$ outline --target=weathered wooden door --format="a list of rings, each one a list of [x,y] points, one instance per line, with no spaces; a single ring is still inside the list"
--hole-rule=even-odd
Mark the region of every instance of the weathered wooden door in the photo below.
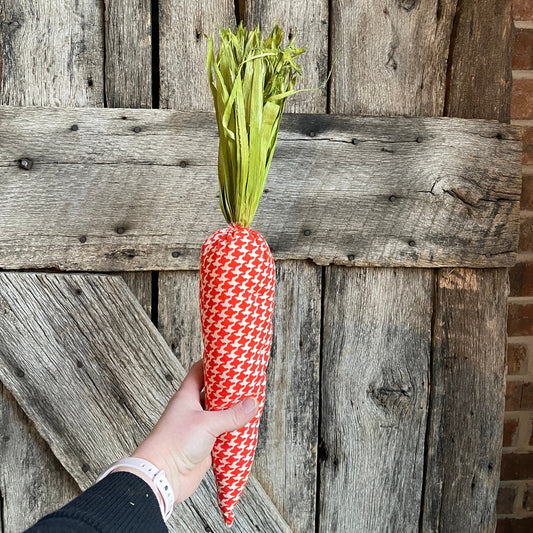
[[[515,131],[509,125],[511,0],[423,0],[187,2],[175,0],[44,1],[4,0],[0,9],[0,267],[0,329],[2,529],[17,533],[91,484],[106,464],[128,453],[144,437],[192,362],[202,355],[197,299],[199,246],[222,222],[216,199],[216,130],[205,72],[206,32],[235,24],[237,16],[268,30],[276,20],[308,50],[302,58],[307,87],[319,86],[338,55],[331,83],[322,89],[299,94],[287,107],[275,158],[255,226],[266,235],[277,261],[277,291],[267,401],[252,478],[237,512],[235,531],[353,532],[493,532],[503,416],[507,273],[517,250],[520,188],[520,148]],[[210,475],[194,497],[176,508],[170,527],[174,531],[223,531]]]

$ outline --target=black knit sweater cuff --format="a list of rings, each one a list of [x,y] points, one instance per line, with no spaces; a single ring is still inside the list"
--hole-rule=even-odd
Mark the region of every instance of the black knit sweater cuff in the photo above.
[[[36,523],[28,532],[35,533],[41,533],[69,531],[109,533],[132,533],[139,532],[167,533],[168,530],[162,517],[158,501],[153,491],[147,483],[139,477],[129,472],[116,472],[110,474],[102,480],[88,489],[61,509],[46,516]],[[76,529],[72,529],[73,524],[77,524]]]

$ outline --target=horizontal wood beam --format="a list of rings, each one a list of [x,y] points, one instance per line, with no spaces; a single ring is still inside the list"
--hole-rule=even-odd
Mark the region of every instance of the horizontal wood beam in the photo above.
[[[131,453],[152,428],[185,375],[184,370],[122,278],[113,275],[24,273],[2,272],[0,278],[0,379],[12,393],[59,460],[82,489],[86,489],[109,464]],[[169,522],[170,532],[221,531],[226,528],[217,506],[214,477],[211,470],[193,496],[177,507]],[[235,527],[237,532],[263,531],[271,533],[290,533],[291,530],[255,478],[251,477],[236,511]]]
[[[514,265],[518,243],[521,146],[516,128],[494,121],[456,119],[287,114],[283,119],[279,140],[264,194],[253,227],[265,235],[277,259],[310,259],[319,264],[435,267],[450,266],[489,267]],[[100,271],[198,268],[201,245],[207,236],[225,223],[218,207],[217,160],[218,138],[214,113],[165,110],[14,107],[0,106],[0,269],[39,268]]]

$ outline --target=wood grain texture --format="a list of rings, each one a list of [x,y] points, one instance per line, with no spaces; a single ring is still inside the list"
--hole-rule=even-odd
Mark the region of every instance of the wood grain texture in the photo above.
[[[120,274],[130,289],[145,311],[148,317],[151,317],[152,311],[152,272],[121,272]]]
[[[262,416],[257,449],[252,471],[291,527],[292,531],[302,533],[315,531],[317,458],[319,407],[319,379],[322,269],[311,263],[302,261],[279,261],[276,266],[276,292],[273,321],[274,331],[271,355],[269,359],[265,409]]]
[[[424,532],[455,532],[460,531],[493,532],[495,527],[495,505],[499,480],[505,394],[505,366],[507,298],[509,289],[507,269],[494,269],[484,270],[455,268],[440,270],[437,278],[435,323],[433,328],[431,405],[429,423],[426,479],[422,528]]]
[[[431,341],[431,321],[433,298],[433,271],[421,269],[348,269],[344,267],[328,267],[325,274],[321,384],[320,507],[319,532],[418,532],[424,469],[424,446],[429,389],[429,372]]]
[[[103,23],[100,3],[92,0],[79,0],[74,7],[71,0],[46,1],[42,0],[1,0],[0,9],[0,104],[28,106],[102,106],[104,101],[103,50]]]
[[[185,368],[189,368],[194,362],[202,358],[203,354],[202,334],[199,309],[199,271],[161,271],[159,277],[158,328],[161,334],[178,359]]]
[[[265,193],[253,226],[267,238],[277,259],[311,259],[320,264],[391,266],[470,266],[481,267],[514,264],[518,240],[520,184],[520,148],[516,128],[494,122],[439,118],[408,118],[286,115]],[[2,175],[0,258],[1,268],[46,267],[93,270],[197,269],[201,245],[206,237],[225,223],[218,207],[216,168],[217,137],[213,114],[160,110],[17,108],[3,107],[0,111],[0,163]],[[21,158],[29,158],[34,162],[30,171],[18,167]]]
[[[212,98],[208,83],[206,66],[207,40],[203,35],[214,35],[217,43],[219,29],[228,27],[235,28],[235,6],[233,0],[204,0],[200,2],[188,2],[184,0],[159,0],[160,40],[160,107],[184,110],[206,110],[212,108]]]
[[[45,515],[66,504],[81,492],[78,486],[62,467],[33,425],[20,408],[8,390],[0,383],[0,418],[2,425],[0,436],[0,455],[2,462],[0,477],[0,492],[2,496],[3,512],[2,517],[6,533],[18,533],[25,530]]]
[[[445,115],[466,118],[479,118],[494,119],[509,123],[510,117],[512,74],[511,67],[511,58],[514,40],[513,35],[512,4],[511,0],[478,0],[474,2],[459,0],[455,18],[448,67],[448,80]],[[478,57],[483,57],[483,61],[479,61]]]
[[[104,4],[105,8],[105,54],[106,103],[108,107],[139,108],[152,108],[152,49],[151,36],[152,28],[150,0],[106,0]]]
[[[60,275],[33,273],[0,273],[0,307],[3,319],[0,323],[0,377],[33,421],[62,464],[71,474],[82,489],[87,488],[108,464],[132,451],[157,420],[168,400],[184,376],[184,371],[122,279],[118,276]],[[196,493],[183,504],[178,506],[169,524],[171,531],[202,531],[209,527],[216,532],[223,528],[223,521],[217,507],[213,476],[208,475]],[[251,478],[241,503],[235,525],[237,531],[290,531],[255,479]]]
[[[415,0],[388,0],[378,3],[373,0],[339,0],[331,3],[331,56],[340,56],[331,78],[330,109],[332,113],[366,114],[377,115],[437,116],[443,113],[445,98],[446,64],[455,10],[456,0],[431,0],[422,2]]]
[[[329,12],[327,0],[311,0],[304,2],[297,2],[289,0],[278,0],[274,2],[263,0],[244,0],[244,20],[246,27],[250,30],[259,24],[264,35],[268,35],[277,21],[284,32],[284,40],[282,46],[286,46],[295,35],[294,45],[303,48],[307,51],[296,59],[297,63],[303,68],[304,77],[295,88],[300,89],[318,88],[326,80],[328,73],[328,36]],[[318,90],[308,91],[291,96],[287,101],[285,108],[285,113],[325,113],[327,106],[327,85]]]
[[[493,532],[495,525],[496,498],[500,468],[505,400],[506,311],[508,291],[508,271],[501,269],[484,270],[448,269],[438,271],[432,371],[434,375],[427,444],[426,484],[421,524],[425,531],[450,533],[461,529],[479,532]],[[510,118],[510,90],[506,86],[510,76],[510,53],[512,42],[511,0],[496,2],[483,0],[472,4],[460,1],[453,31],[454,37],[449,66],[449,88],[447,96],[446,113],[461,117],[494,118],[508,122]],[[478,64],[470,59],[479,52],[488,60]]]

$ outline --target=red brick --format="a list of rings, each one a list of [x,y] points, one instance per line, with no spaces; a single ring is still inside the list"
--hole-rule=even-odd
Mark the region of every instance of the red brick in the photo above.
[[[529,0],[513,0],[512,5],[512,13],[514,20],[533,20],[533,3]]]
[[[500,487],[498,491],[497,501],[496,506],[496,514],[512,514],[517,491],[517,487]]]
[[[505,411],[513,411],[520,410],[522,391],[522,382],[512,381],[508,381],[506,384],[505,407]]]
[[[507,349],[507,360],[508,374],[510,375],[525,374],[527,371],[527,346],[523,344],[514,344],[508,344]]]
[[[497,523],[496,533],[531,533],[533,530],[533,517],[526,518],[519,519],[515,518],[511,518],[499,519]]]
[[[501,480],[510,480],[533,479],[533,452],[527,452],[525,453],[506,453],[502,454],[501,470],[500,477]]]
[[[533,296],[533,263],[517,263],[509,269],[510,292],[510,296]]]
[[[522,386],[522,394],[521,398],[520,407],[523,410],[533,410],[533,382],[525,382]]]
[[[533,335],[533,304],[511,303],[508,306],[507,329],[508,336],[529,336]]]
[[[533,217],[529,217],[521,220],[520,224],[519,247],[519,251],[533,251]]]
[[[503,438],[503,447],[515,446],[518,434],[518,426],[519,420],[516,418],[509,418],[504,421]]]
[[[513,81],[511,101],[511,115],[512,119],[533,119],[533,79],[514,79]]]
[[[526,210],[533,210],[533,176],[522,175],[522,180],[521,207],[521,209]],[[525,152],[526,145],[523,145],[524,149],[523,156],[531,157],[531,160],[524,163],[525,164],[533,163],[533,128],[529,128],[528,131],[530,136],[531,136],[529,145],[530,153]]]
[[[513,69],[529,69],[533,68],[533,29],[525,28],[517,28],[515,31],[515,35],[513,51],[512,66]]]

